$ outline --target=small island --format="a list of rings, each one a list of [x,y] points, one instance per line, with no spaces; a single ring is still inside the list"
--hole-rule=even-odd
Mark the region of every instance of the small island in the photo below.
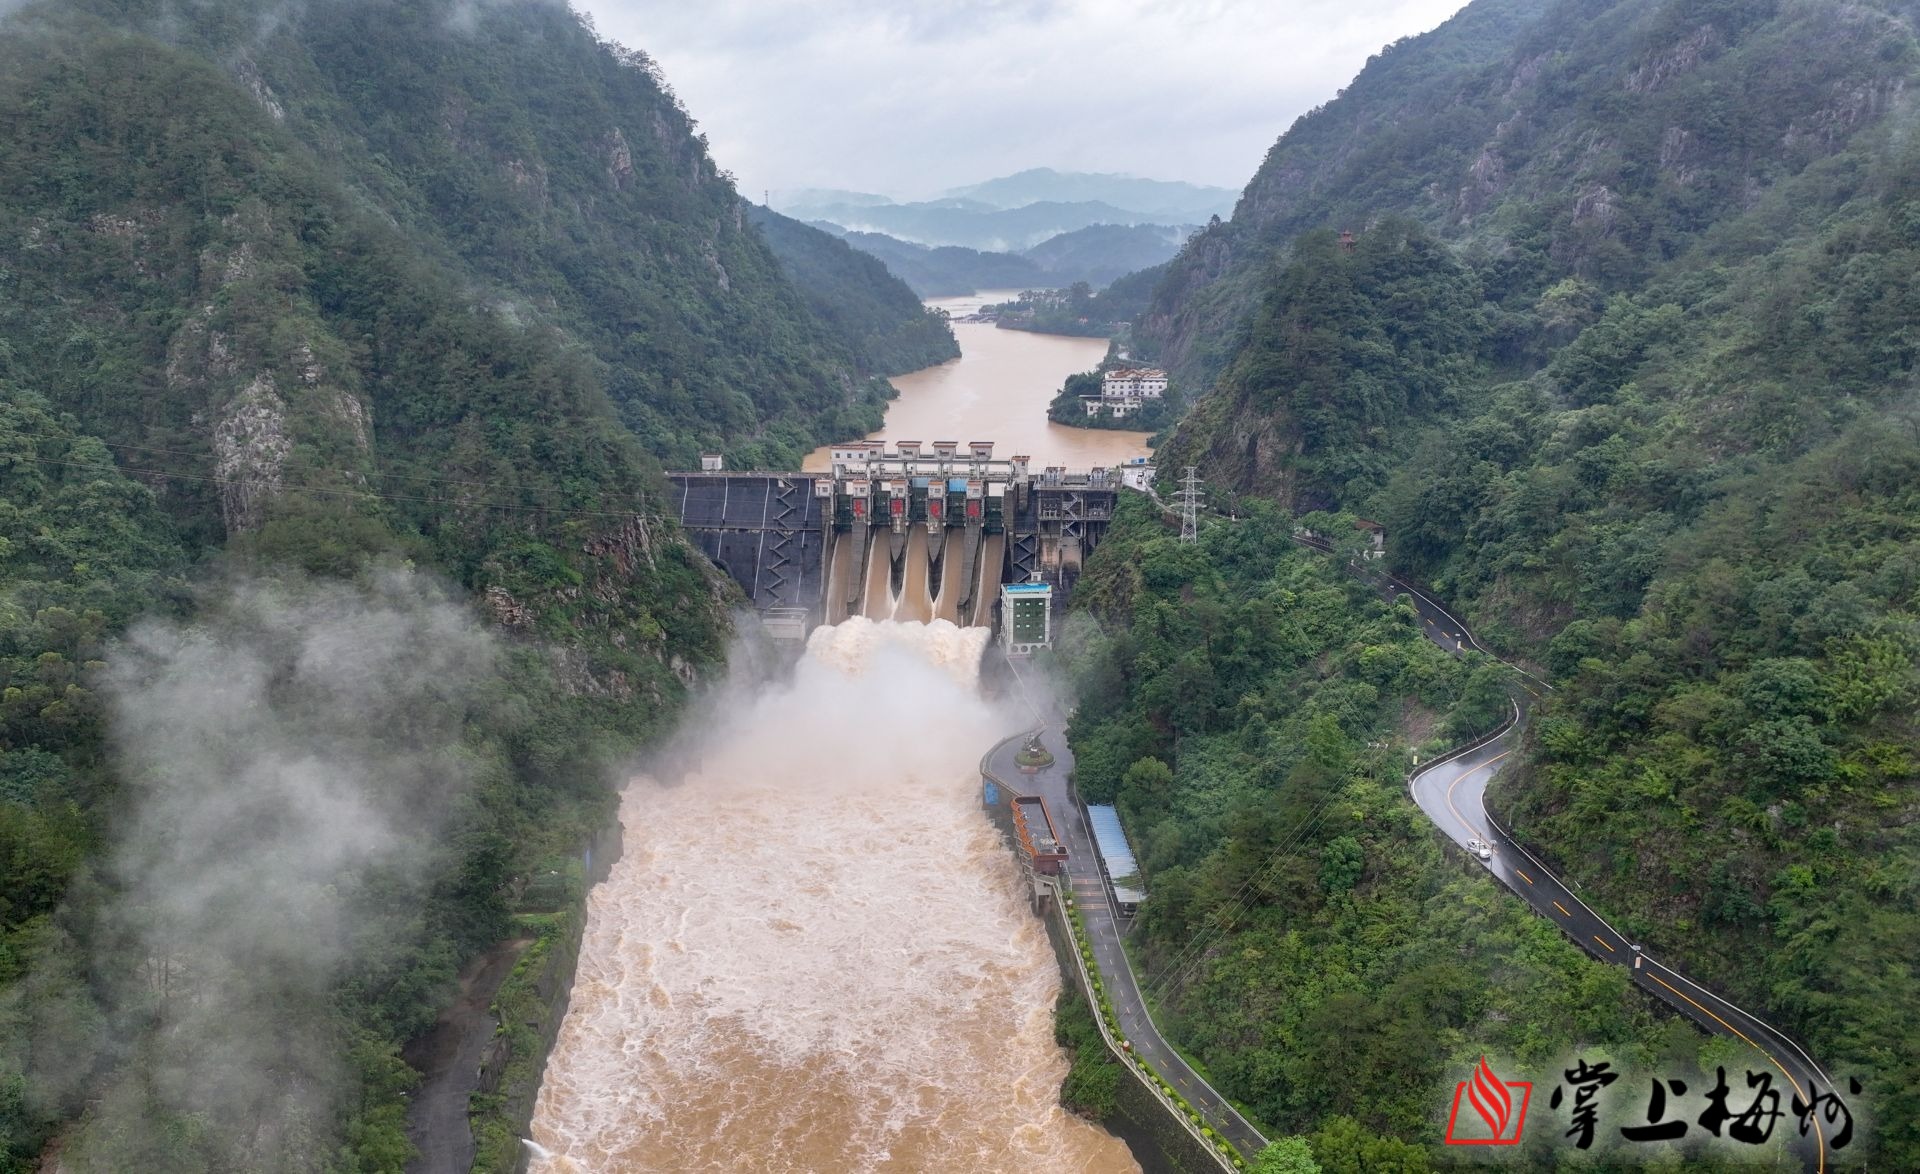
[[[1048,419],[1062,425],[1107,430],[1158,431],[1178,420],[1182,403],[1167,372],[1158,368],[1133,365],[1124,352],[1115,351],[1092,371],[1070,375],[1048,407]]]

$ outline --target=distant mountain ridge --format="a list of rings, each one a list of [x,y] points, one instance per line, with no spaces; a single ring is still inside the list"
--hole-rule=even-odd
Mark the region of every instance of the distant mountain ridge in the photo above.
[[[1122,175],[1061,172],[1041,167],[955,189],[922,201],[898,201],[870,193],[832,189],[807,189],[775,193],[773,208],[792,218],[810,222],[825,221],[851,232],[879,232],[906,242],[932,247],[953,246],[992,252],[1018,252],[1036,246],[1053,237],[1095,225],[1198,225],[1231,211],[1238,194],[1226,189]]]
[[[1019,252],[1058,235],[1098,224],[1149,224],[1176,225],[1189,222],[1188,218],[1140,212],[1097,201],[1067,203],[1041,202],[1006,210],[960,199],[926,203],[855,206],[841,203],[778,209],[788,216],[805,221],[825,221],[850,231],[881,233],[928,247],[955,246],[994,252]]]
[[[1055,235],[1022,252],[985,251],[955,246],[925,246],[880,233],[846,231],[825,221],[812,226],[839,236],[856,249],[882,261],[888,270],[923,298],[971,294],[980,290],[1070,286],[1080,281],[1101,288],[1123,276],[1161,265],[1175,256],[1193,229],[1183,226],[1097,224]]]
[[[1043,202],[1097,202],[1201,223],[1215,215],[1227,215],[1240,194],[1232,189],[1109,173],[1062,172],[1049,168],[1036,168],[943,192],[945,198],[970,200],[1008,209]]]
[[[984,288],[1042,285],[1064,286],[1083,281],[1100,287],[1123,275],[1162,264],[1172,258],[1195,228],[1231,210],[1237,194],[1227,189],[1119,174],[1066,172],[1037,168],[957,188],[923,201],[898,201],[872,193],[824,187],[773,193],[773,207],[784,216],[833,233],[876,257],[923,297],[965,294]]]

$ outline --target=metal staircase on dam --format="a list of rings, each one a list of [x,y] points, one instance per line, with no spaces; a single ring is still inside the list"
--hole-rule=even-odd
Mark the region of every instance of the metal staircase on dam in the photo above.
[[[841,559],[865,575],[868,549],[881,536],[898,559],[907,532],[925,527],[937,570],[959,552],[963,568],[960,604],[975,624],[988,622],[988,601],[972,598],[987,582],[1047,582],[1055,585],[1056,606],[1110,522],[1123,477],[1120,468],[1073,472],[1055,466],[1034,473],[1023,455],[995,461],[990,442],[974,442],[963,455],[954,442],[935,442],[931,453],[910,440],[891,450],[875,441],[834,447],[830,472],[728,472],[717,457],[704,457],[702,471],[669,474],[681,522],[695,546],[739,584],[775,635],[797,638],[828,619],[826,592],[839,542],[859,541],[858,560]],[[1004,535],[1004,555],[998,568],[976,566],[991,535]],[[863,585],[839,583],[836,590],[858,599]]]

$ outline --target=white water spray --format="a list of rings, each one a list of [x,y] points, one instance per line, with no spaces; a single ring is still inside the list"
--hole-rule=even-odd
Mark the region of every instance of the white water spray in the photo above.
[[[1135,1171],[1123,1144],[1060,1110],[1056,1096],[1067,1062],[1052,1039],[1051,1011],[1060,980],[1043,925],[1026,911],[1012,857],[980,810],[976,764],[981,752],[1020,723],[981,700],[975,682],[986,629],[854,620],[816,631],[791,681],[735,692],[712,730],[689,751],[684,778],[638,779],[624,795],[625,855],[593,896],[573,1000],[541,1088],[533,1130],[537,1171],[689,1170],[824,1171]]]

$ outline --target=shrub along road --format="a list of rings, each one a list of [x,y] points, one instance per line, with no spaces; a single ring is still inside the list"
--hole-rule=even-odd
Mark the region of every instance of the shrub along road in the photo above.
[[[1519,744],[1532,703],[1552,687],[1515,665],[1513,716],[1505,727],[1482,741],[1430,763],[1412,776],[1408,785],[1415,802],[1442,832],[1465,850],[1470,839],[1486,843],[1491,855],[1480,862],[1509,889],[1600,961],[1629,967],[1633,981],[1707,1030],[1746,1043],[1764,1055],[1787,1080],[1786,1105],[1841,1091],[1800,1046],[1768,1024],[1638,949],[1493,819],[1485,807],[1485,788]],[[1451,652],[1487,651],[1458,618],[1418,588],[1385,575],[1378,584],[1387,596],[1407,595],[1428,638]],[[1798,1147],[1810,1169],[1825,1171],[1832,1139],[1820,1114],[1811,1116],[1811,1130]],[[1790,1114],[1782,1126],[1798,1130],[1798,1116]],[[1320,543],[1304,542],[1324,551]]]

